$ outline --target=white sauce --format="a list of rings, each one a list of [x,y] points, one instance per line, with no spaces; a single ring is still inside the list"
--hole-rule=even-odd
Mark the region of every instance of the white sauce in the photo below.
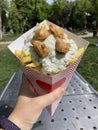
[[[31,40],[28,41],[28,39],[23,48],[23,50],[27,50],[30,51],[31,55],[32,54],[33,59],[38,66],[41,62],[42,66],[42,69],[43,73],[47,74],[58,73],[58,72],[63,70],[67,68],[66,67],[69,61],[70,60],[75,57],[76,53],[78,49],[78,48],[74,40],[72,39],[68,39],[66,35],[65,36],[64,42],[65,41],[70,44],[70,50],[65,54],[61,54],[56,52],[55,50],[55,46],[56,40],[54,36],[52,35],[51,35],[44,41],[43,41],[45,45],[49,48],[50,52],[48,56],[43,58],[39,57],[34,50],[33,47],[30,42]],[[38,28],[40,27],[37,24]],[[47,29],[49,28],[46,25]]]

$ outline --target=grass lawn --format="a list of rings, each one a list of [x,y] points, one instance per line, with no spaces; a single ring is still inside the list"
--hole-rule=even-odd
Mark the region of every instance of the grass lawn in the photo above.
[[[98,92],[98,47],[95,46],[95,44],[98,40],[98,37],[93,37],[95,38],[92,37],[88,38],[84,38],[90,42],[90,43],[86,51],[86,52],[83,57],[77,69],[77,71],[91,84]]]
[[[90,43],[90,44],[86,51],[86,52],[81,61],[77,69],[77,71],[92,85],[98,92],[98,47],[95,46],[95,44],[97,41],[98,37],[92,38],[94,37],[89,37],[91,38],[84,38],[86,39],[91,42]],[[15,58],[7,48],[7,46],[5,45],[0,45],[0,88],[3,88],[12,74],[13,74],[14,71],[16,71],[20,70],[20,68]]]
[[[5,85],[9,79],[10,77],[13,73],[14,72],[19,70],[19,65],[17,63],[15,58],[8,49],[7,46],[8,45],[0,45],[0,89],[5,86]]]
[[[4,41],[13,41],[14,40],[22,34],[16,34],[10,35],[12,34],[6,34],[5,36],[4,34],[2,40],[0,40],[1,42]]]

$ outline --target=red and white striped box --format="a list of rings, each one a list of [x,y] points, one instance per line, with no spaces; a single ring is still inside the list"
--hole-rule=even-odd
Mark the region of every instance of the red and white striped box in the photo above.
[[[70,81],[82,57],[85,51],[83,52],[81,55],[75,62],[70,65],[64,70],[57,74],[52,76],[46,75],[33,69],[34,68],[27,67],[22,64],[21,63],[22,62],[19,62],[21,65],[21,69],[22,69],[24,73],[27,77],[31,83],[33,88],[38,95],[42,95],[50,92],[59,87],[64,86],[66,87],[64,88],[67,88]],[[13,54],[15,55],[15,50],[22,50],[23,45],[24,47],[24,42],[27,37],[28,37],[33,33],[34,29],[35,28],[32,28],[17,39],[8,46],[8,47]],[[86,50],[87,46],[88,46],[89,42],[79,37],[65,29],[64,30],[65,32],[68,36],[69,37],[74,40],[79,48],[82,47]],[[53,115],[61,99],[60,97],[60,99],[54,102],[54,103],[47,107],[47,109],[51,115]],[[48,20],[47,22],[49,22]],[[19,59],[17,60],[19,61]]]

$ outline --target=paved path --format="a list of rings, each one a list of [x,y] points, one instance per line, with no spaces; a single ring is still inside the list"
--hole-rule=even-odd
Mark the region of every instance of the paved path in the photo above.
[[[83,35],[79,35],[79,37],[93,37],[93,33],[89,33],[89,31],[87,34]]]
[[[0,42],[0,45],[7,45],[11,43],[13,41],[8,41],[4,42]]]

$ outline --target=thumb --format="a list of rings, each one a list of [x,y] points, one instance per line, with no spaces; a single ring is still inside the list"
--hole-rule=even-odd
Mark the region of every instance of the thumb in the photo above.
[[[64,87],[60,87],[55,90],[45,95],[38,97],[37,96],[37,101],[40,102],[41,107],[43,108],[51,104],[58,99],[63,96],[66,90]]]

